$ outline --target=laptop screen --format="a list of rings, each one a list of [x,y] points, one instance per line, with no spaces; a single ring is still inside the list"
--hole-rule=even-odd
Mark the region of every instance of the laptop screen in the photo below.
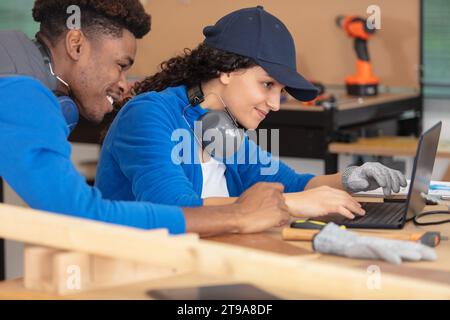
[[[427,201],[422,196],[428,194],[429,186],[432,175],[441,130],[442,122],[439,122],[431,128],[421,135],[418,146],[413,168],[410,185],[410,190],[408,194],[407,206],[407,219],[411,218],[415,215],[423,211]]]

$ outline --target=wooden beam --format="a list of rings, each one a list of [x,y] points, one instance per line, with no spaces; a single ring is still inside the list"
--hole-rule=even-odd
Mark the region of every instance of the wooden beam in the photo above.
[[[190,249],[190,245],[198,241],[198,235],[184,235],[176,237],[169,237],[167,230],[145,230],[121,226],[72,217],[4,204],[0,204],[0,236],[9,239],[37,245],[73,251],[81,252],[128,261],[135,261],[163,267],[192,268],[195,262]]]
[[[0,205],[0,237],[93,255],[143,263],[159,267],[174,267],[183,271],[222,277],[239,281],[249,282],[264,287],[277,287],[294,292],[300,296],[315,296],[319,298],[348,298],[371,299],[407,298],[450,299],[450,286],[439,283],[385,273],[381,274],[382,284],[381,289],[371,289],[368,285],[369,275],[365,267],[353,268],[317,261],[318,254],[296,257],[199,239],[194,235],[189,235],[172,237],[161,231],[146,231],[113,225],[6,205]]]
[[[365,138],[360,138],[355,142],[351,143],[337,142],[330,143],[328,149],[330,153],[339,154],[351,154],[377,156],[401,156],[414,157],[416,153],[417,147],[418,139],[413,137],[389,136],[379,136],[381,137]],[[446,140],[441,140],[438,148],[436,158],[450,158],[450,142]]]
[[[153,279],[159,279],[180,274],[176,268],[156,267],[130,261],[125,261],[102,257],[79,252],[61,250],[43,247],[31,246],[26,246],[24,254],[24,284],[25,288],[36,291],[41,291],[48,292],[60,295],[69,294],[76,294],[84,291],[100,289],[146,281]]]
[[[253,283],[267,288],[276,287],[298,293],[298,297],[307,296],[314,296],[318,298],[345,299],[430,299],[450,299],[450,287],[447,285],[403,277],[381,272],[380,277],[380,289],[375,288],[370,286],[371,276],[365,267],[359,269],[342,267],[338,265],[323,263],[317,260],[319,255],[296,257],[284,256],[277,254],[244,248],[231,248],[225,244],[204,242],[198,248],[198,270],[211,275],[224,276],[240,281]],[[374,261],[375,266],[380,262]]]

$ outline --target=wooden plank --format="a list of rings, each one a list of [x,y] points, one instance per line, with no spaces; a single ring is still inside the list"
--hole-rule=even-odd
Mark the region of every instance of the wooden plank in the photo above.
[[[242,235],[238,234],[230,235],[223,235],[206,238],[207,240],[217,242],[223,243],[232,244],[239,246],[261,250],[268,252],[272,252],[277,253],[284,255],[294,256],[298,256],[307,254],[311,254],[311,252],[302,248],[292,245],[286,242],[280,241],[272,236],[264,233],[259,233],[255,234],[246,234]]]
[[[322,298],[361,299],[393,299],[401,297],[403,299],[425,298],[450,299],[450,286],[444,285],[382,273],[382,289],[373,289],[368,283],[371,279],[366,268],[355,269],[321,263],[313,257],[297,258],[281,256],[277,254],[242,248],[231,251],[223,244],[203,244],[199,249],[199,264],[198,269],[210,275],[223,276],[239,281],[245,281],[268,287],[280,288],[294,292],[300,295],[310,295]],[[374,266],[379,262],[374,261]]]
[[[116,226],[23,208],[4,205],[0,205],[0,236],[11,239],[44,245],[69,250],[116,258],[122,260],[141,262],[161,267],[174,267],[195,273],[224,278],[231,280],[248,282],[267,287],[271,287],[291,291],[299,295],[311,295],[324,298],[359,298],[376,299],[401,297],[406,298],[433,298],[450,299],[450,286],[443,284],[383,273],[382,278],[382,290],[372,290],[367,286],[368,277],[367,270],[317,262],[317,254],[310,256],[289,256],[226,244],[193,238],[171,237],[135,229]]]
[[[348,143],[336,142],[329,144],[329,152],[339,154],[353,154],[379,156],[405,156],[414,157],[416,153],[417,147],[418,139],[413,137],[387,136],[381,136],[383,137],[361,138],[353,143]],[[448,141],[442,140],[440,143],[438,148],[437,157],[444,158],[450,158],[450,145]]]
[[[84,292],[90,290],[95,290],[123,285],[128,285],[134,283],[173,276],[179,273],[176,268],[159,267],[151,266],[131,261],[123,261],[115,259],[89,255],[85,253],[70,251],[64,251],[45,247],[27,246],[24,253],[24,284],[25,288],[36,291],[47,292],[60,295]]]
[[[168,237],[167,230],[155,230],[151,231],[121,226],[72,217],[3,204],[0,204],[0,235],[8,239],[67,250],[82,252],[119,259],[146,263],[156,266],[190,269],[194,264],[194,259],[190,250],[190,245],[198,241],[195,237],[187,236],[175,238]]]
[[[52,281],[53,275],[53,257],[55,253],[60,252],[60,250],[50,248],[30,246],[26,246],[24,252],[24,287],[32,290],[48,292],[55,292]]]
[[[54,291],[59,294],[64,294],[89,290],[93,287],[91,268],[91,258],[88,254],[80,252],[59,252],[54,255],[51,260],[53,265],[51,284]]]

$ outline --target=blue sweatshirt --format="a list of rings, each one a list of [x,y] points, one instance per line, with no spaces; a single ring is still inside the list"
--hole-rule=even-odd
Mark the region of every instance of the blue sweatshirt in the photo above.
[[[0,77],[0,174],[27,204],[32,208],[100,221],[145,229],[158,228],[168,228],[171,233],[181,233],[185,231],[185,221],[181,209],[177,207],[140,202],[111,201],[103,199],[100,191],[86,184],[85,178],[78,173],[70,159],[71,147],[67,139],[69,131],[56,97],[38,81],[24,76]]]
[[[183,111],[189,103],[185,86],[179,86],[166,89],[160,92],[150,92],[139,95],[126,104],[118,114],[110,128],[103,145],[97,170],[96,185],[108,199],[150,201],[157,203],[184,206],[199,206],[203,204],[201,197],[203,184],[201,165],[199,159],[199,147],[193,135],[194,122],[208,111],[199,105],[187,108],[183,117]],[[235,155],[232,161],[225,160],[226,169],[225,174],[229,195],[235,197],[259,181],[283,183],[286,192],[295,192],[302,191],[313,175],[309,174],[298,174],[282,162],[272,157],[270,153],[263,151],[252,141],[246,138],[243,146]],[[265,174],[264,169],[275,168],[279,169],[270,174]],[[185,143],[185,148],[180,151],[181,142]]]

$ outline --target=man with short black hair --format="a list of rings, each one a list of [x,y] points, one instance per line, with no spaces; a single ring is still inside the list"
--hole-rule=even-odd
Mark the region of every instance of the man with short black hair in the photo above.
[[[278,184],[257,184],[231,205],[181,209],[177,207],[140,202],[109,201],[102,198],[100,191],[87,185],[70,160],[71,148],[66,138],[77,123],[79,113],[92,122],[100,122],[106,113],[112,111],[114,101],[121,99],[127,88],[125,73],[133,63],[136,51],[136,39],[141,38],[150,31],[150,18],[138,0],[36,0],[33,10],[33,17],[41,26],[35,40],[30,40],[23,33],[15,31],[0,31],[0,159],[0,175],[32,208],[145,229],[166,228],[172,233],[197,232],[204,235],[228,232],[256,232],[285,223],[290,218],[282,195],[283,187]]]

